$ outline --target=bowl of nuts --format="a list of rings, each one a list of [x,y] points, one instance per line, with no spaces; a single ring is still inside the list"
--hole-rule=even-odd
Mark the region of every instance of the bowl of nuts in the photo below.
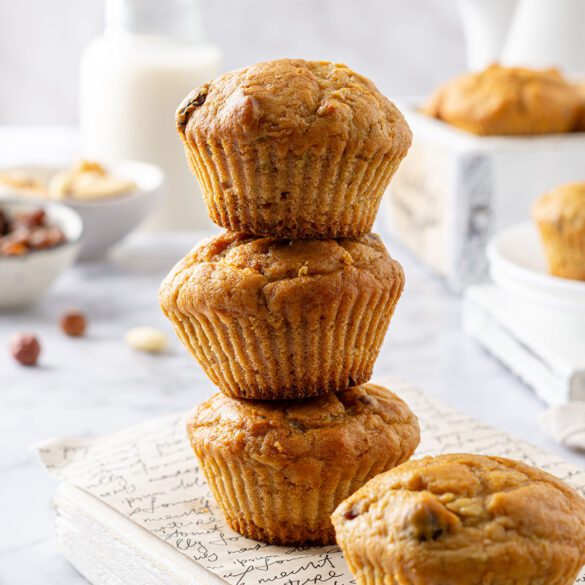
[[[6,197],[11,199],[18,198],[41,201],[57,201],[68,206],[81,216],[84,226],[84,235],[79,260],[93,260],[101,258],[116,244],[138,227],[150,214],[163,195],[164,176],[159,166],[137,161],[111,161],[107,163],[90,160],[80,160],[72,166],[25,166],[0,169],[0,203]]]
[[[1,200],[0,205],[0,310],[25,306],[32,303],[41,297],[57,277],[73,263],[79,250],[84,223],[75,211],[60,203],[48,203],[28,202],[24,200]]]

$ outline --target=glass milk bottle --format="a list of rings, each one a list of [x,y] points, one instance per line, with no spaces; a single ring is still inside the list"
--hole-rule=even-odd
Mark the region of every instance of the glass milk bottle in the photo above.
[[[82,156],[99,160],[132,159],[155,163],[163,168],[167,179],[164,200],[148,222],[147,228],[178,230],[210,227],[209,221],[198,185],[188,166],[181,141],[176,130],[174,116],[176,108],[189,91],[215,77],[220,70],[221,56],[218,48],[205,43],[201,28],[198,0],[106,0],[106,24],[104,34],[90,43],[82,55],[80,77],[80,116]]]

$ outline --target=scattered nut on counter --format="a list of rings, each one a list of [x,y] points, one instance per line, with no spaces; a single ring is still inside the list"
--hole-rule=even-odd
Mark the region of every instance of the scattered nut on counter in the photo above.
[[[85,334],[87,327],[87,318],[82,312],[76,309],[69,309],[62,314],[59,324],[62,331],[67,335],[73,337],[79,337]]]
[[[163,332],[155,328],[146,326],[142,326],[131,329],[127,332],[125,338],[126,343],[132,348],[139,351],[154,353],[161,353],[165,351],[168,346],[168,336]]]
[[[37,338],[33,334],[20,333],[13,337],[10,342],[10,348],[12,356],[19,363],[26,366],[33,366],[37,363],[41,350],[40,344]]]

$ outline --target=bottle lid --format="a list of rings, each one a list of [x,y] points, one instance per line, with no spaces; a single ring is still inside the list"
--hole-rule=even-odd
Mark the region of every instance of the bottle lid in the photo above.
[[[181,41],[192,42],[203,40],[199,0],[106,0],[105,9],[106,33],[132,33],[168,37]]]

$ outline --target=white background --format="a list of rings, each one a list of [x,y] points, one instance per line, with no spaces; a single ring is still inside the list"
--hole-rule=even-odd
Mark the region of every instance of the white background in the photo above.
[[[224,51],[224,68],[229,69],[259,61],[283,56],[314,58],[343,62],[373,79],[384,93],[391,96],[426,93],[437,84],[464,69],[462,32],[454,0],[201,0],[205,26],[210,41],[218,44]],[[103,29],[103,0],[0,0],[0,124],[75,124],[77,120],[77,73],[79,58],[83,47]]]

